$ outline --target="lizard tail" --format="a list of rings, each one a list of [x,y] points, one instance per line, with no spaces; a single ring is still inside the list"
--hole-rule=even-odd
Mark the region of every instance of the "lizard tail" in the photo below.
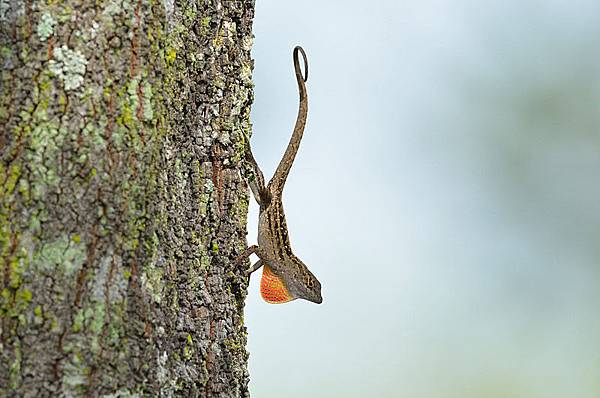
[[[308,62],[307,57],[302,47],[296,46],[293,51],[293,59],[296,79],[297,81],[300,100],[299,101],[299,107],[295,126],[291,137],[285,152],[277,168],[273,177],[268,185],[268,189],[274,197],[279,197],[281,193],[297,152],[302,138],[306,122],[308,109],[308,101],[307,92],[305,84],[308,78]],[[301,52],[304,63],[304,76],[300,67],[299,54]]]
[[[301,46],[296,46],[293,51],[294,65],[296,76],[301,76],[303,81],[307,83],[308,75],[308,64],[307,57],[305,52]],[[302,54],[304,66],[305,66],[304,75],[301,74],[298,56],[298,51]]]

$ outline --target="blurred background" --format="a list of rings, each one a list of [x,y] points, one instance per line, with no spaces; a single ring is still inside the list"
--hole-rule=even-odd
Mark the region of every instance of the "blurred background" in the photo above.
[[[309,56],[309,119],[302,145],[285,189],[285,206],[293,249],[323,283],[323,305],[302,301],[270,306],[261,300],[259,290],[260,271],[253,276],[246,311],[250,358],[251,390],[255,398],[358,397],[501,398],[600,398],[600,1],[477,1],[387,0],[301,1],[258,0],[254,28],[255,88],[253,151],[269,180],[287,144],[296,117],[298,97],[291,59],[292,46],[301,43]],[[250,213],[248,242],[256,242],[258,208],[253,206]]]

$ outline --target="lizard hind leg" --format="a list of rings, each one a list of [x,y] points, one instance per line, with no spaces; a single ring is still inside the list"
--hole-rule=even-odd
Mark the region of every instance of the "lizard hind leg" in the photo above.
[[[250,143],[250,139],[247,134],[244,133],[246,162],[249,166],[249,171],[248,169],[246,178],[247,180],[253,195],[258,205],[262,207],[267,207],[270,197],[265,187],[265,182],[263,174],[252,153]]]
[[[261,285],[260,290],[262,298],[268,303],[273,304],[279,304],[288,302],[294,300],[296,297],[291,296],[282,279],[280,278],[272,272],[270,268],[266,263],[263,268],[263,272],[261,280]]]
[[[260,259],[246,271],[248,276],[250,275],[264,265],[264,263],[262,259]]]
[[[252,254],[256,252],[260,248],[256,245],[251,245],[246,249],[234,260],[236,264],[240,266],[244,264],[245,261],[247,261],[248,257]]]

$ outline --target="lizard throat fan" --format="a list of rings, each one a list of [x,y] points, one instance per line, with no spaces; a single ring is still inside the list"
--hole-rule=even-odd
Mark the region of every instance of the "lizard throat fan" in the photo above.
[[[296,299],[290,295],[282,280],[275,275],[267,265],[263,265],[263,274],[262,274],[260,290],[262,298],[268,303],[275,304],[285,303]]]

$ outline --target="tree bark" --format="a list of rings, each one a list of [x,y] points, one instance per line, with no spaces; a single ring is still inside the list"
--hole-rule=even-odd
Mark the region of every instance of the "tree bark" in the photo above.
[[[242,316],[248,280],[232,260],[246,247],[247,188],[240,175],[244,133],[250,135],[249,113],[253,97],[251,48],[254,1],[199,0],[186,2],[142,0],[0,0],[0,61],[2,65],[0,117],[0,396],[37,397],[77,396],[134,397],[248,397],[246,334]]]

